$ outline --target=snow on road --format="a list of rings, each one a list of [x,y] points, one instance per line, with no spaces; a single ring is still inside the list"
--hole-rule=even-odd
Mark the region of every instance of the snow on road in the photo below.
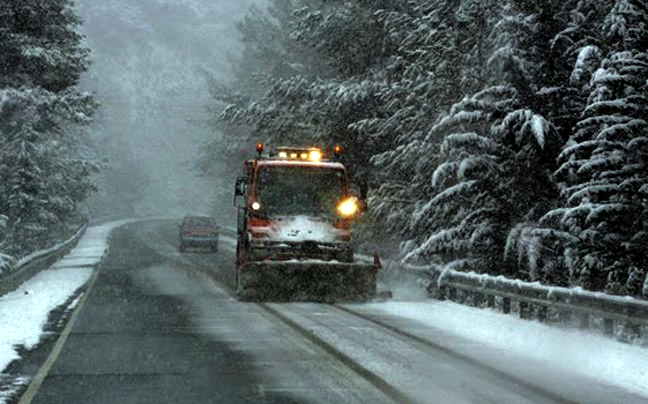
[[[549,379],[553,369],[557,375],[567,372],[577,373],[589,378],[624,388],[648,399],[648,349],[619,342],[582,331],[549,326],[533,321],[522,320],[489,310],[471,308],[450,302],[428,301],[398,301],[398,293],[394,301],[349,306],[366,314],[390,318],[407,330],[407,326],[416,329],[415,334],[421,335],[421,329],[435,330],[433,334],[444,337],[436,342],[456,352],[484,362],[511,368],[517,366],[521,376],[526,372],[545,372]],[[10,362],[19,358],[17,347],[32,348],[38,343],[50,311],[63,304],[90,278],[93,266],[100,260],[108,247],[107,242],[110,230],[126,222],[122,221],[89,228],[73,250],[49,269],[42,272],[22,285],[19,289],[0,298],[0,369],[5,369]],[[0,392],[1,404],[13,391]],[[28,380],[12,382],[15,390]],[[222,238],[231,250],[233,243],[226,236]],[[408,286],[410,298],[421,291],[414,293]]]
[[[458,353],[520,376],[525,379],[544,379],[545,383],[558,384],[566,382],[560,380],[560,375],[568,374],[599,381],[604,385],[613,385],[642,396],[648,401],[648,349],[620,342],[584,331],[547,325],[534,321],[523,320],[491,310],[474,308],[447,301],[428,301],[422,302],[393,301],[350,306],[356,311],[384,318],[396,319],[399,328],[420,336],[434,335],[434,342]]]
[[[74,293],[89,280],[93,270],[93,266],[99,262],[108,248],[108,236],[111,230],[126,222],[122,221],[88,228],[74,249],[48,269],[41,272],[24,283],[16,290],[0,297],[0,369],[5,369],[14,360],[19,359],[18,349],[23,347],[29,350],[38,344],[51,311],[67,302]],[[15,389],[20,388],[20,383],[12,383],[8,391],[0,391],[0,403],[4,403],[6,399],[12,395]]]

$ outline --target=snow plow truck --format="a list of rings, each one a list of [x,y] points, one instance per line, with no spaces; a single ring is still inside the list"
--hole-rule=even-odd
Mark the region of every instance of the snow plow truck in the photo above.
[[[244,162],[244,175],[238,178],[235,185],[234,203],[238,212],[236,259],[236,274],[237,294],[240,300],[308,300],[313,301],[366,300],[376,296],[376,279],[380,261],[377,255],[365,261],[354,255],[352,232],[353,225],[362,213],[364,202],[351,193],[346,167],[336,159],[331,159],[319,148],[296,148],[280,147],[266,153],[264,145],[259,143],[256,147],[257,156]],[[332,157],[338,157],[341,149],[338,145],[331,149]]]

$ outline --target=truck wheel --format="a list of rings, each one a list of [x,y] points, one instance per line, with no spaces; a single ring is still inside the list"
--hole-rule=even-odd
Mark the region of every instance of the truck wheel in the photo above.
[[[237,268],[245,263],[247,257],[246,256],[241,241],[238,241],[236,246],[236,250],[235,257],[236,261],[235,263]]]
[[[242,287],[240,277],[240,269],[245,263],[246,259],[243,246],[241,240],[237,240],[235,261],[235,269],[236,289],[238,294]]]

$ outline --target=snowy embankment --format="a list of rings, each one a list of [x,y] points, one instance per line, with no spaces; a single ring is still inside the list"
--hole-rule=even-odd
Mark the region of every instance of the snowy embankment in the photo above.
[[[608,385],[613,385],[635,393],[648,399],[648,349],[620,342],[584,331],[547,325],[535,321],[523,320],[487,309],[474,308],[451,302],[434,300],[425,302],[394,301],[353,306],[354,310],[367,314],[394,319],[400,328],[421,336],[428,334],[437,336],[434,342],[455,352],[520,376],[537,378],[539,374],[548,380],[554,375],[567,374],[576,375]],[[559,379],[550,383],[560,383]]]
[[[32,349],[38,344],[48,320],[48,316],[51,311],[67,302],[74,293],[89,280],[95,265],[101,260],[108,248],[107,242],[110,231],[125,222],[121,221],[88,228],[74,249],[48,269],[42,271],[21,285],[17,290],[0,297],[0,369],[5,369],[12,361],[20,358],[18,348]],[[0,403],[4,402],[5,397],[0,391]],[[12,392],[4,392],[5,396]],[[77,298],[73,304],[79,302]]]

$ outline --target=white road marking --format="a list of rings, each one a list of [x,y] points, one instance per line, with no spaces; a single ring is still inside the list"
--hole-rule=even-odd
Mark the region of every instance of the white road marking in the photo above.
[[[56,342],[52,351],[31,382],[29,386],[18,402],[18,404],[30,404],[37,393],[48,374],[51,368],[56,361],[70,333],[79,314],[83,307],[85,302],[93,287],[99,272],[97,269],[93,274],[88,285],[87,289],[83,294],[77,306],[73,312],[65,328]]]

